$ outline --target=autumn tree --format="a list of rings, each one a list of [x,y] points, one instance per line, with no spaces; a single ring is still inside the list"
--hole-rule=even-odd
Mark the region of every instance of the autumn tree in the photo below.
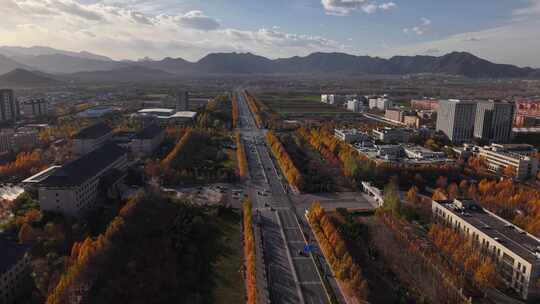
[[[406,195],[406,200],[410,203],[414,205],[417,205],[420,201],[420,199],[418,195],[418,190],[415,185],[408,190],[408,191]]]

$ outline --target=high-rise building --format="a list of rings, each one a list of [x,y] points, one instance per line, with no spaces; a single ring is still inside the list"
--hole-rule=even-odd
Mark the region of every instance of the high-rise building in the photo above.
[[[178,92],[177,90],[176,103],[176,110],[179,111],[188,111],[189,109],[189,93],[190,92],[186,91],[179,90]]]
[[[508,102],[494,101],[481,101],[477,103],[476,112],[474,135],[475,138],[479,138],[490,142],[505,143],[510,141],[512,133],[513,120],[515,107],[514,104]]]
[[[19,118],[19,107],[18,103],[15,98],[14,91],[10,89],[0,89],[0,122],[4,122],[15,121]]]
[[[457,143],[468,142],[472,140],[474,132],[476,111],[476,107],[477,103],[473,101],[465,101],[453,99],[448,100],[441,100],[439,103],[439,107],[437,110],[437,117],[436,130],[444,133],[452,142]]]
[[[37,98],[39,99],[33,99],[22,101],[21,104],[22,115],[25,117],[31,118],[47,116],[49,113],[48,102],[46,99],[42,98]]]
[[[363,112],[364,110],[364,106],[362,101],[355,99],[351,99],[347,101],[347,109],[354,112]]]

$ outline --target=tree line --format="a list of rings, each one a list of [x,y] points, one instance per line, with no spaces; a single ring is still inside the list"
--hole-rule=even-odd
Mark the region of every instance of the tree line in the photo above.
[[[244,179],[247,177],[248,173],[248,167],[247,158],[244,145],[239,131],[236,131],[235,135],[236,145],[236,155],[238,167],[239,174],[240,178]]]
[[[245,272],[245,276],[247,292],[247,304],[256,304],[258,296],[257,292],[256,273],[256,249],[255,242],[254,229],[252,219],[252,204],[250,200],[246,199],[243,203],[243,222],[244,242]]]
[[[317,201],[311,207],[307,216],[310,225],[315,236],[326,259],[330,265],[334,274],[339,281],[344,285],[350,296],[360,300],[367,300],[369,293],[369,288],[368,283],[363,277],[361,268],[353,259],[350,253],[344,238],[331,216],[328,215]]]
[[[266,139],[271,148],[272,151],[279,164],[281,169],[290,185],[300,190],[302,190],[304,186],[304,179],[302,175],[283,146],[279,139],[272,131],[268,131],[266,135]]]

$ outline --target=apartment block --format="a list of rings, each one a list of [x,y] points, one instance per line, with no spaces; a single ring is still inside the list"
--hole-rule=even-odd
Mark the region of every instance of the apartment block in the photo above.
[[[9,122],[13,122],[18,120],[20,112],[18,103],[15,97],[14,91],[10,89],[0,89],[0,122],[2,123]]]
[[[531,127],[540,126],[540,98],[535,99],[522,99],[516,100],[515,105],[516,109],[515,122],[516,127]]]
[[[368,99],[369,108],[372,109],[377,109],[383,111],[384,111],[389,108],[393,107],[393,102],[384,95],[385,96],[377,97],[372,97]]]
[[[43,171],[24,181],[29,184],[34,183],[38,185],[39,202],[41,210],[59,213],[69,216],[75,217],[79,216],[96,207],[99,192],[106,193],[113,186],[117,185],[117,181],[123,177],[123,173],[127,165],[127,152],[122,148],[112,143],[107,143],[102,146],[62,166],[56,166]],[[110,181],[111,176],[116,177],[116,180]],[[102,183],[105,177],[107,178],[107,183]]]
[[[452,99],[450,100],[441,100],[439,103],[439,107],[437,111],[437,117],[436,130],[443,132],[453,143],[459,143],[468,142],[472,140],[475,128],[476,102]]]
[[[11,304],[16,303],[17,298],[23,294],[30,278],[30,258],[28,253],[30,249],[30,246],[18,243],[18,242],[4,234],[0,234],[0,303],[7,304]]]
[[[357,112],[355,113],[363,112],[364,110],[364,106],[362,101],[356,99],[352,99],[347,101],[347,109],[350,111]]]
[[[39,98],[37,99],[33,99],[25,100],[20,103],[21,110],[24,117],[31,118],[44,117],[49,115],[49,105],[47,100],[43,98]]]
[[[176,108],[175,106],[176,111],[189,111],[189,92],[180,90],[181,91],[177,91],[176,102]]]
[[[538,172],[539,161],[537,155],[538,150],[532,146],[527,144],[493,144],[489,146],[479,147],[472,148],[473,153],[485,161],[490,171],[501,175],[507,167],[511,166],[514,170],[514,177],[518,180],[522,181],[536,176]]]
[[[475,122],[474,137],[491,142],[502,143],[510,142],[512,135],[513,120],[515,109],[514,104],[508,102],[496,101],[478,101],[476,109],[476,115]]]
[[[484,209],[471,200],[462,200],[456,199],[452,201],[432,201],[432,210],[435,219],[452,227],[466,237],[473,241],[476,246],[487,256],[489,256],[494,260],[498,270],[507,286],[519,294],[522,299],[535,303],[540,299],[540,292],[538,282],[540,278],[540,240],[509,222]]]
[[[414,99],[410,101],[411,107],[415,109],[426,110],[436,110],[439,106],[439,100],[437,99],[429,99],[425,98],[427,99]]]
[[[343,95],[331,94],[322,94],[321,97],[321,102],[334,105],[342,105],[344,102],[345,104],[346,96]]]
[[[82,130],[74,136],[73,141],[73,153],[78,156],[80,156],[90,152],[96,149],[102,145],[111,138],[113,134],[113,130],[109,126],[104,123],[99,123],[88,127]]]

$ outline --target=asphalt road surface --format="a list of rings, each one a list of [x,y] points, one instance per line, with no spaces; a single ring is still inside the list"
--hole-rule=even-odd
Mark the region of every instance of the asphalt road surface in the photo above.
[[[300,253],[306,244],[304,236],[289,197],[290,190],[281,173],[271,157],[264,138],[266,130],[258,128],[242,93],[236,92],[239,108],[239,122],[238,127],[246,146],[250,178],[247,184],[256,214],[254,222],[261,227],[263,242],[266,272],[268,281],[269,295],[271,303],[329,303],[328,297],[312,258],[308,255]]]

